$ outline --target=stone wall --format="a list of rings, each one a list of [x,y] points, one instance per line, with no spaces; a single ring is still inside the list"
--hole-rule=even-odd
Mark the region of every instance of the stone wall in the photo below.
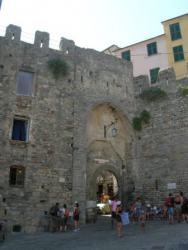
[[[137,116],[144,110],[150,111],[151,119],[149,125],[144,125],[141,132],[136,132],[137,148],[136,158],[138,159],[140,168],[139,175],[142,181],[142,191],[145,198],[155,203],[162,203],[169,192],[175,193],[173,192],[183,191],[187,196],[188,184],[187,156],[188,140],[188,130],[187,132],[188,124],[188,97],[182,95],[181,88],[188,83],[188,79],[187,78],[176,81],[175,79],[175,75],[172,69],[171,69],[160,72],[159,81],[155,86],[164,90],[167,94],[166,98],[153,101],[150,102],[142,100],[139,96],[140,93],[149,86],[147,77],[141,76],[134,79],[135,90],[135,94],[137,102]],[[169,189],[168,184],[175,183],[177,187],[174,189]]]
[[[81,215],[82,220],[85,221],[87,152],[87,143],[86,126],[89,112],[92,108],[101,103],[109,103],[122,112],[130,124],[135,109],[132,79],[132,64],[93,50],[77,48],[73,41],[62,38],[60,45],[61,51],[49,49],[49,33],[36,31],[34,44],[30,44],[20,41],[21,28],[13,25],[9,25],[5,37],[0,37],[0,134],[1,138],[0,143],[0,191],[3,205],[6,209],[5,215],[9,222],[10,230],[16,225],[21,225],[21,230],[29,232],[34,231],[38,228],[39,219],[44,210],[49,210],[50,206],[56,202],[60,202],[61,206],[65,203],[71,208],[74,200],[78,200],[83,211]],[[16,90],[17,77],[19,70],[33,72],[34,76],[32,96],[17,95]],[[21,117],[28,120],[29,126],[29,141],[18,141],[11,138],[14,117]],[[54,79],[47,66],[48,61],[55,58],[63,58],[69,66],[69,75],[63,78]],[[25,170],[24,187],[9,185],[10,166],[23,166]]]
[[[187,137],[188,117],[187,110],[188,100],[186,96],[182,97],[180,88],[187,83],[187,79],[176,81],[172,69],[160,73],[158,85],[167,92],[167,98],[149,102],[143,101],[139,96],[142,90],[149,87],[147,76],[140,76],[133,79],[132,63],[89,49],[78,48],[73,41],[62,38],[60,44],[60,50],[49,49],[49,33],[37,31],[35,35],[34,44],[30,44],[20,41],[21,28],[10,24],[4,37],[0,37],[0,156],[0,200],[1,208],[0,215],[8,220],[10,231],[16,225],[20,225],[22,231],[31,232],[39,229],[39,217],[56,202],[60,202],[61,206],[65,203],[71,208],[75,200],[79,201],[81,210],[81,220],[85,222],[85,210],[89,193],[96,193],[92,189],[95,185],[97,176],[103,171],[108,171],[116,176],[123,199],[127,199],[128,195],[141,193],[143,197],[156,204],[161,203],[168,192],[180,190],[186,192],[188,188],[187,169]],[[16,84],[18,74],[20,70],[34,73],[32,96],[17,95]],[[12,134],[13,120],[16,116],[28,120],[28,141],[12,140]],[[55,79],[48,67],[48,61],[57,58],[63,58],[69,66],[69,74],[63,78]],[[24,186],[10,185],[10,166],[21,166],[25,168]],[[134,116],[139,115],[145,109],[151,113],[151,119],[149,124],[145,124],[140,132],[134,131],[132,127],[132,120]],[[117,137],[104,136],[104,125],[111,125],[113,118],[117,118]],[[169,190],[166,185],[176,183],[176,190]],[[97,157],[102,163],[98,165],[95,161]]]

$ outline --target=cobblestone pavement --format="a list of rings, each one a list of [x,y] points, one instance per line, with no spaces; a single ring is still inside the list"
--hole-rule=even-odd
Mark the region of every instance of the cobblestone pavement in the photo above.
[[[140,226],[136,224],[132,224],[124,228],[124,236],[121,238],[117,238],[115,230],[111,229],[109,217],[100,217],[95,224],[90,224],[82,226],[80,232],[74,232],[70,231],[65,233],[47,233],[25,234],[19,233],[9,236],[7,240],[3,243],[0,243],[0,250],[59,250],[63,249],[70,250],[123,250],[188,250],[188,224],[178,223],[170,225],[165,221],[154,221],[148,222],[144,231],[141,230]]]

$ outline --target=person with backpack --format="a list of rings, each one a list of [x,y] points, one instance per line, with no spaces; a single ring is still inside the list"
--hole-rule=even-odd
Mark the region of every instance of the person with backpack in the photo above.
[[[60,227],[60,223],[59,210],[59,203],[57,202],[56,204],[51,207],[49,211],[50,217],[50,231],[53,232],[59,231]]]
[[[76,201],[74,205],[73,213],[74,227],[74,232],[76,232],[80,230],[79,225],[79,213],[80,215],[79,209],[79,205],[77,201]]]

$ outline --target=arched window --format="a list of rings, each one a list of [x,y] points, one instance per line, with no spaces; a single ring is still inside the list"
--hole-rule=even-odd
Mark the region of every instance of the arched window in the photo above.
[[[16,186],[23,187],[24,185],[25,169],[23,166],[11,166],[10,168],[9,181],[9,185],[12,186]]]

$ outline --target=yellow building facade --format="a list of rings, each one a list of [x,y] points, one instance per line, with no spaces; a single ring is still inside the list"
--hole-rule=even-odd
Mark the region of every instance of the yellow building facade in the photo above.
[[[177,80],[178,79],[188,76],[188,14],[185,14],[162,22],[164,28],[164,32],[166,37],[166,41],[168,54],[169,67],[173,67],[176,75]]]

